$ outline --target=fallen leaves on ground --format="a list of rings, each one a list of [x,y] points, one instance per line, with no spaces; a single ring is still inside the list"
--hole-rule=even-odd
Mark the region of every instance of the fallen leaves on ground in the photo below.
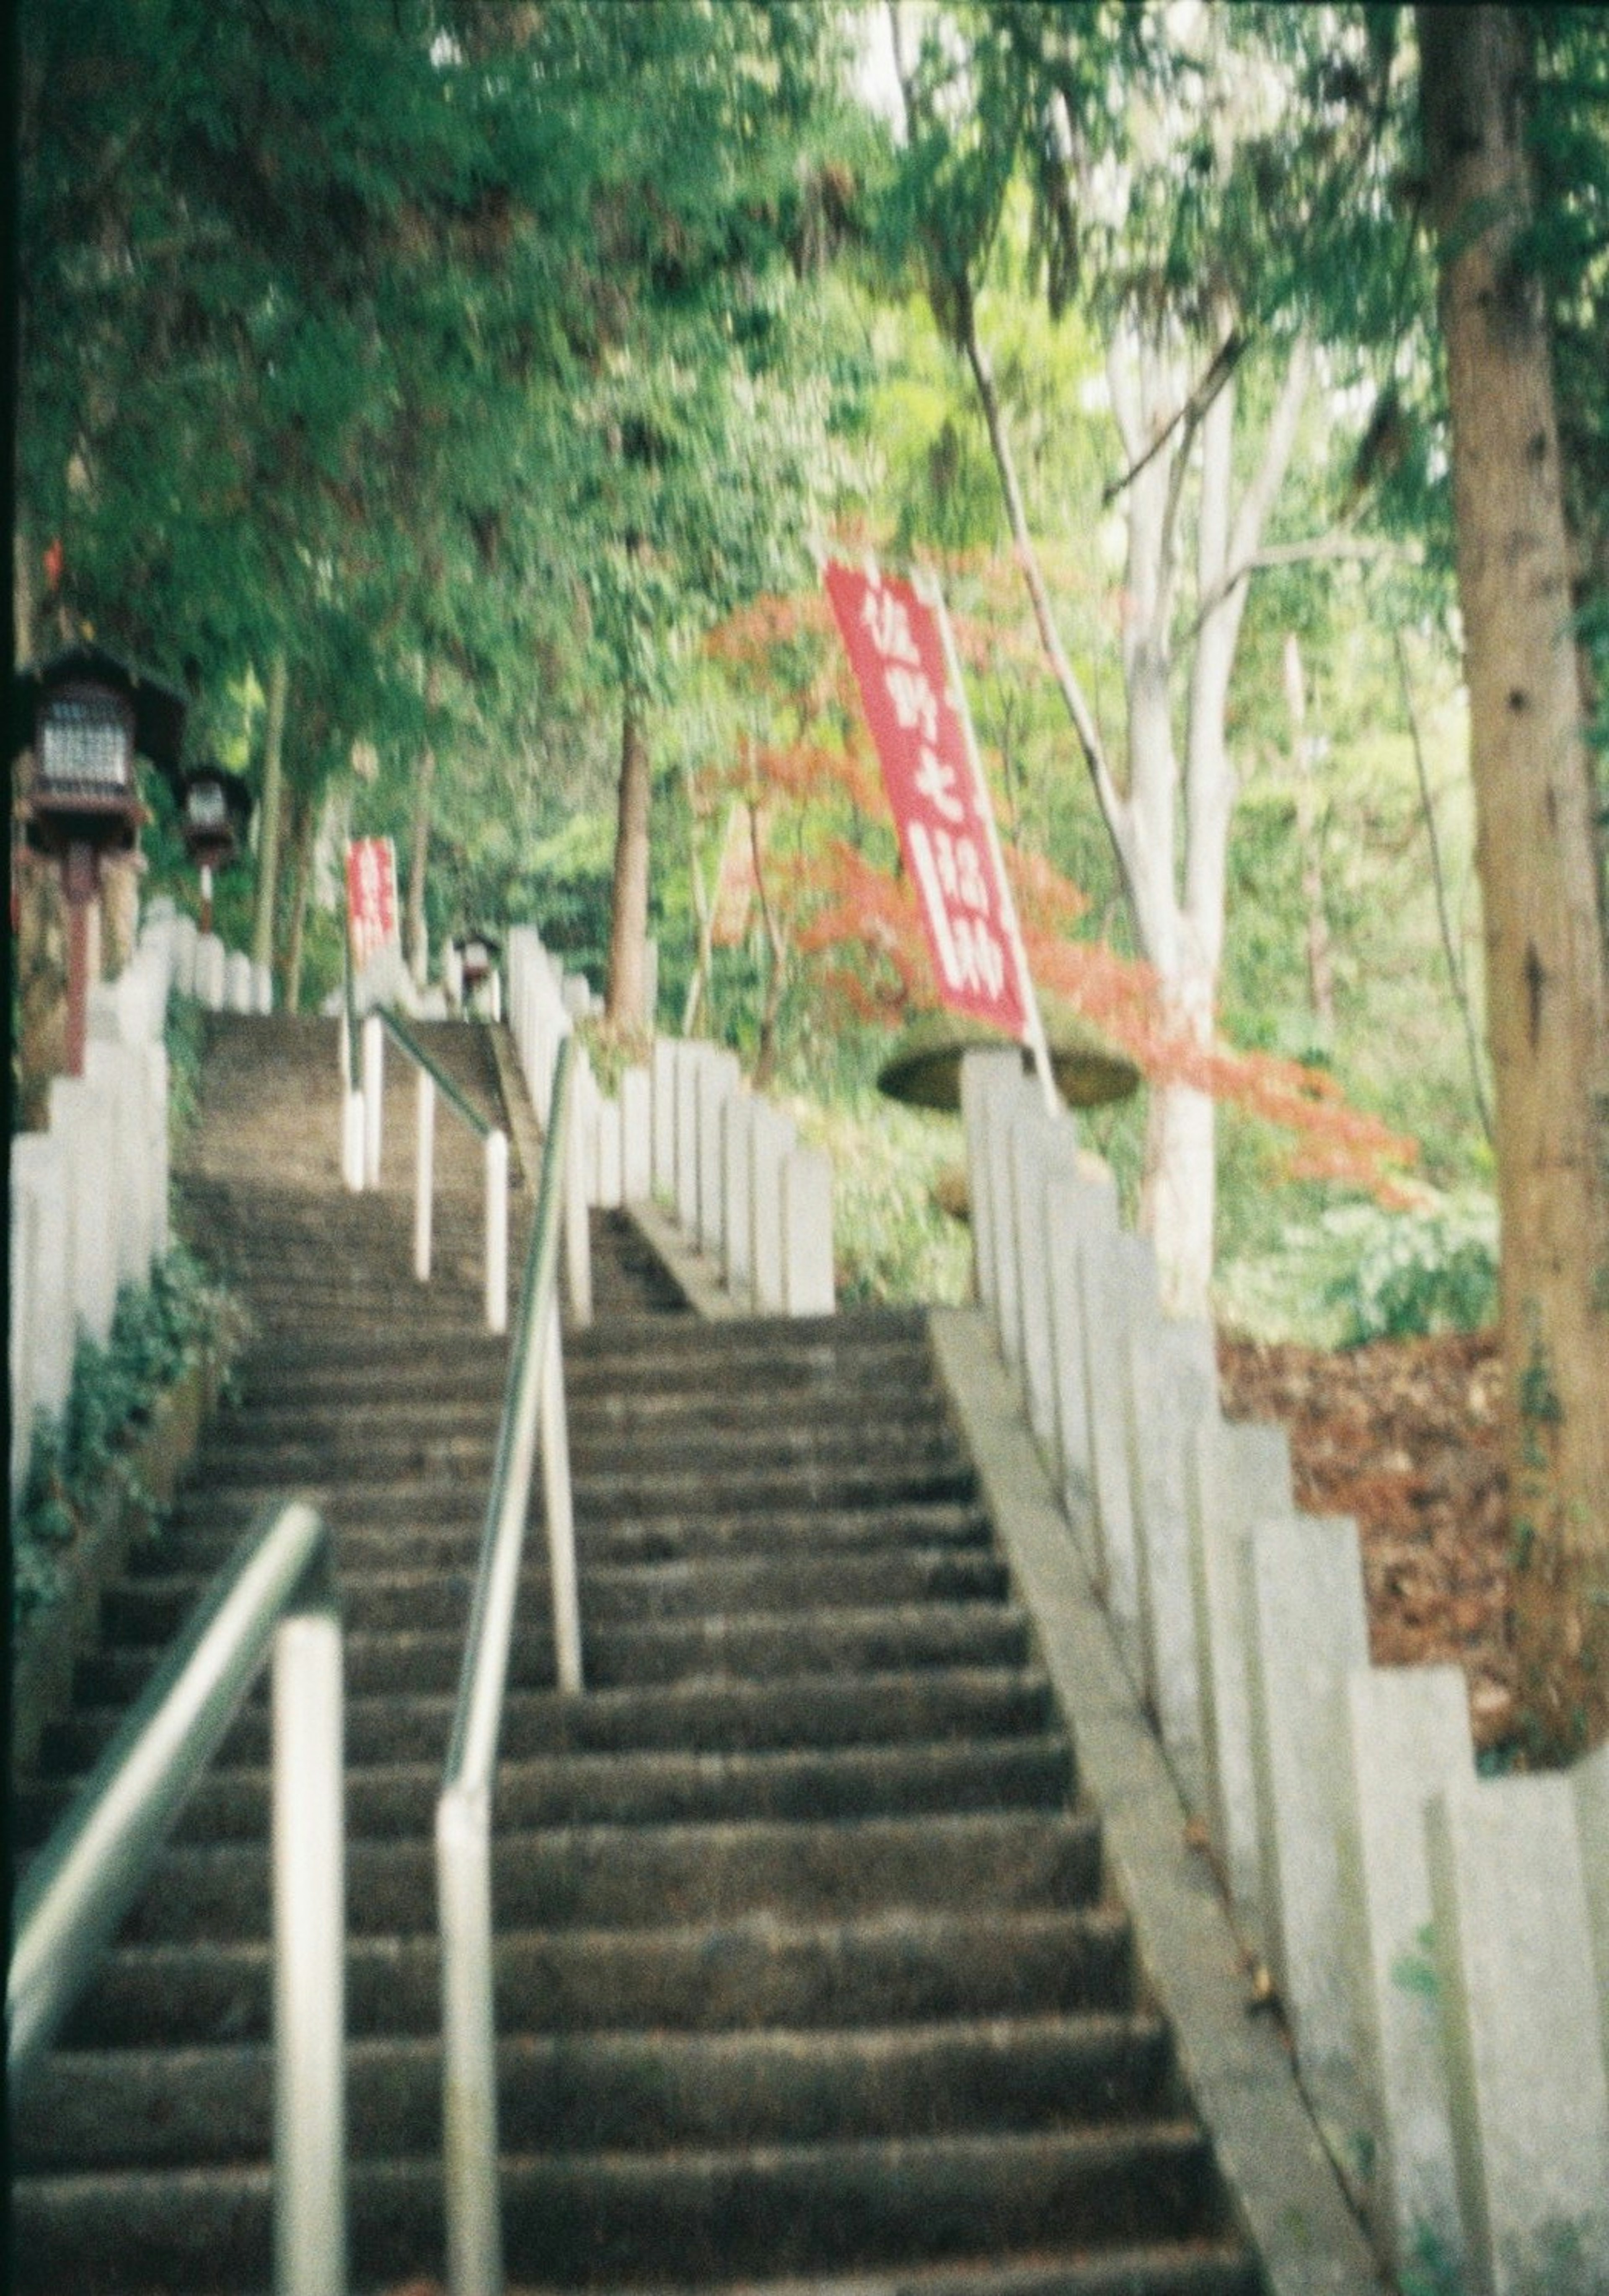
[[[1515,1670],[1508,1630],[1509,1584],[1505,1493],[1497,1423],[1500,1381],[1496,1335],[1489,1332],[1373,1343],[1341,1352],[1221,1335],[1219,1351],[1224,1411],[1232,1418],[1281,1421],[1290,1431],[1297,1505],[1308,1513],[1353,1516],[1362,1541],[1371,1655],[1377,1665],[1456,1662],[1466,1670],[1475,1742],[1483,1749],[1506,1740],[1514,1726]]]

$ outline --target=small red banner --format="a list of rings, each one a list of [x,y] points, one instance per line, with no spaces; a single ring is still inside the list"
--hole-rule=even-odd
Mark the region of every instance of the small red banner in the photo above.
[[[829,562],[824,572],[828,594],[859,685],[908,870],[917,890],[943,1003],[988,1022],[1020,1040],[1029,1032],[1028,992],[1015,914],[1000,863],[989,798],[968,740],[965,700],[949,676],[944,635],[937,614],[905,580]]]
[[[347,872],[349,939],[354,969],[362,971],[386,944],[399,940],[399,928],[395,850],[391,840],[384,837],[351,840],[347,846]]]

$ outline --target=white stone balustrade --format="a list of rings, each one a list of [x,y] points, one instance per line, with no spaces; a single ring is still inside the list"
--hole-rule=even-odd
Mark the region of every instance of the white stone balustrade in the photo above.
[[[162,1034],[169,988],[184,978],[184,951],[195,941],[192,923],[156,905],[129,964],[117,980],[93,985],[88,996],[84,1075],[52,1081],[46,1129],[13,1139],[12,1152],[9,1360],[12,1422],[10,1473],[13,1504],[26,1480],[37,1413],[59,1415],[69,1395],[75,1351],[81,1337],[103,1344],[109,1340],[120,1290],[143,1285],[168,1245],[168,1065]]]
[[[1438,2263],[1480,2296],[1605,2296],[1609,2289],[1609,1746],[1560,1776],[1475,1782],[1465,1677],[1459,1669],[1371,1669],[1356,1528],[1297,1513],[1286,1431],[1219,1417],[1212,1332],[1163,1318],[1147,1247],[1118,1227],[1115,1195],[1046,1145],[1056,1135],[1009,1051],[966,1055],[961,1083],[978,1298],[1020,1382],[1025,1417],[1044,1442],[1047,1328],[1056,1431],[1050,1462],[1145,1706],[1163,1737],[1186,1808],[1200,1809],[1242,1938],[1270,1958],[1314,2116],[1393,2269]]]
[[[815,1315],[832,1312],[834,1294],[830,1163],[818,1152],[800,1151],[791,1118],[745,1085],[736,1055],[709,1042],[655,1038],[649,1064],[625,1071],[615,1098],[600,1095],[584,1057],[580,1063],[577,1106],[578,1168],[587,1201],[603,1206],[660,1203],[671,1213],[690,1248],[710,1259],[734,1308],[762,1314]],[[544,1125],[558,1039],[596,1004],[584,980],[562,972],[531,926],[511,927],[506,939],[510,1025],[537,1116]]]

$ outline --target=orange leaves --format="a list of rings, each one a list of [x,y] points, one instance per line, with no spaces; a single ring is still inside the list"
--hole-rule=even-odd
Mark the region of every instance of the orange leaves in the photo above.
[[[901,871],[881,778],[824,596],[761,599],[731,619],[707,641],[707,652],[772,706],[773,724],[796,726],[796,739],[740,744],[730,764],[711,769],[717,785],[764,808],[764,880],[767,902],[810,971],[824,1005],[865,1023],[892,1027],[939,1002],[914,892]],[[1034,983],[1064,997],[1131,1055],[1151,1085],[1187,1085],[1258,1117],[1292,1136],[1288,1174],[1366,1187],[1389,1204],[1405,1200],[1398,1173],[1415,1160],[1416,1144],[1348,1104],[1332,1076],[1260,1053],[1241,1051],[1180,1020],[1153,968],[1099,941],[1074,938],[1089,899],[1041,854],[1023,848],[1004,855]],[[993,668],[1013,642],[1001,624],[956,618],[957,643],[968,667]],[[753,860],[734,849],[729,860],[735,908],[754,892]]]

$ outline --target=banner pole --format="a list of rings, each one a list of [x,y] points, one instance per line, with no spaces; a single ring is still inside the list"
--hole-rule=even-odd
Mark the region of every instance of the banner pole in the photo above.
[[[975,736],[959,655],[942,587],[926,569],[916,569],[911,575],[912,587],[918,597],[934,611],[940,629],[947,668],[976,789],[976,810],[984,824],[1001,899],[1006,941],[1014,963],[1027,1023],[1027,1037],[1049,1115],[1055,1119],[1064,1112],[1055,1086],[1047,1037],[1003,859],[993,808]]]

